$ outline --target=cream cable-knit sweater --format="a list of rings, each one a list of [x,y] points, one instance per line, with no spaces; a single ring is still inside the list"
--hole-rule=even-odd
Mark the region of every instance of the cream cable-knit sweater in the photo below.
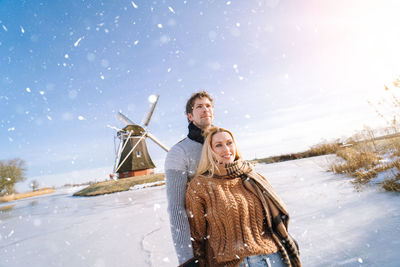
[[[269,233],[264,233],[263,220],[263,208],[261,203],[257,196],[245,189],[240,178],[208,178],[201,176],[197,176],[189,183],[186,194],[186,208],[189,220],[191,231],[194,255],[199,261],[201,266],[239,266],[241,261],[246,257],[251,255],[268,254],[277,252],[278,248]]]

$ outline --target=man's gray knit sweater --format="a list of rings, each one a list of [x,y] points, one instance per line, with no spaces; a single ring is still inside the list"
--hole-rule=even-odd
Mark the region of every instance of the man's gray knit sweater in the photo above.
[[[168,209],[171,228],[171,232],[179,264],[182,264],[193,257],[193,252],[191,243],[190,226],[187,218],[185,206],[185,197],[187,184],[191,178],[193,178],[201,154],[202,144],[192,140],[187,137],[172,147],[169,151],[166,158],[165,165],[166,184],[168,204]]]

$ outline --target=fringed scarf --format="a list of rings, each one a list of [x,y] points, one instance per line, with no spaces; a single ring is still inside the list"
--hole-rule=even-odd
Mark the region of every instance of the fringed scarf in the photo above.
[[[238,160],[232,163],[228,163],[219,166],[219,168],[216,172],[217,176],[230,178],[241,177],[244,187],[251,192],[258,196],[262,204],[265,214],[265,226],[278,246],[280,254],[281,254],[285,263],[290,267],[301,267],[298,248],[295,240],[288,234],[289,214],[285,204],[275,192],[270,183],[261,174],[257,173],[249,162],[242,160]]]

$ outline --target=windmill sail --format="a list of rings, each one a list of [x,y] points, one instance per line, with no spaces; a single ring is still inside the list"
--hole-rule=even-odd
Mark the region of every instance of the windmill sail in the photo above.
[[[120,120],[126,124],[124,125],[136,125],[136,123],[132,122],[130,119],[120,112],[118,112],[117,116],[119,120]]]
[[[148,132],[147,133],[147,137],[148,137],[154,142],[157,144],[163,149],[167,152],[170,150],[164,145],[154,136]]]
[[[144,123],[145,128],[146,127],[148,126],[153,113],[159,98],[159,95],[156,95],[156,98],[154,102],[146,119]]]

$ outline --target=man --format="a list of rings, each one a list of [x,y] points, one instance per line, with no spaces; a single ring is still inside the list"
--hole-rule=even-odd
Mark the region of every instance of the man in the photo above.
[[[202,91],[192,95],[186,105],[186,113],[189,124],[189,132],[187,137],[179,142],[171,148],[167,155],[165,163],[166,184],[167,192],[168,206],[171,228],[171,232],[179,264],[181,265],[190,261],[193,257],[193,252],[191,243],[190,228],[185,209],[185,197],[187,184],[194,175],[201,155],[202,145],[204,141],[202,132],[212,125],[214,115],[213,106],[213,100],[207,92]]]

